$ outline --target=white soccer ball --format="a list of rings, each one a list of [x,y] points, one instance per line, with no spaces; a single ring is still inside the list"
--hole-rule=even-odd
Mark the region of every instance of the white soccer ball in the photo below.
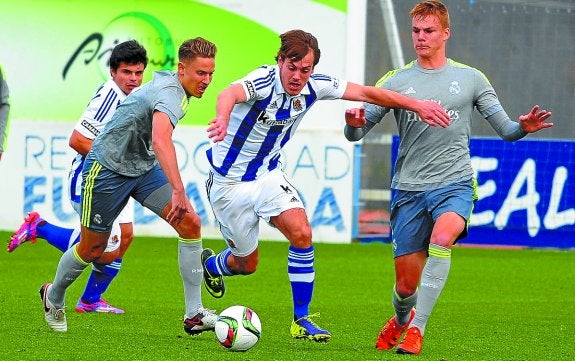
[[[251,309],[247,307],[239,305],[235,305],[223,310],[217,318],[215,325],[215,334],[218,341],[222,346],[231,351],[246,351],[253,347],[258,341],[261,335],[261,322],[258,315]]]

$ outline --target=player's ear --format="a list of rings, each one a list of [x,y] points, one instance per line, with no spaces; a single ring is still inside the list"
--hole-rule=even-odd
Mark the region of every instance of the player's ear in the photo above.
[[[450,39],[450,28],[446,28],[445,30],[444,28],[444,41],[446,41]]]
[[[185,70],[185,64],[181,61],[179,62],[178,63],[178,74],[183,75]]]

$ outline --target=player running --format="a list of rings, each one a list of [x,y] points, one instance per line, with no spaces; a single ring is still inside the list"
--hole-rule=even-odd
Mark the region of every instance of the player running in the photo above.
[[[526,114],[520,115],[517,122],[511,120],[500,103],[495,91],[485,75],[478,70],[446,57],[446,44],[450,37],[449,15],[446,6],[438,1],[425,1],[418,4],[411,10],[412,40],[417,59],[401,69],[393,70],[380,79],[376,85],[381,88],[405,93],[416,99],[429,99],[442,105],[451,116],[450,123],[442,125],[430,122],[409,111],[394,109],[400,140],[399,152],[392,181],[391,220],[395,273],[395,284],[392,291],[392,304],[396,312],[381,329],[376,342],[376,349],[387,350],[396,347],[399,354],[420,354],[426,324],[447,280],[451,263],[451,249],[454,243],[467,236],[467,226],[476,196],[469,148],[472,114],[475,107],[503,140],[516,141],[530,133],[554,126],[546,121],[552,114],[535,106]],[[353,109],[346,112],[345,136],[351,141],[359,140],[383,118],[393,107],[367,104],[365,110]],[[355,122],[361,123],[367,119],[367,123],[361,127],[349,126]]]
[[[293,30],[280,35],[281,45],[276,57],[277,65],[260,67],[234,83],[219,94],[216,110],[216,118],[212,120],[208,132],[214,143],[207,153],[211,168],[207,182],[208,198],[228,247],[216,255],[209,248],[203,251],[202,256],[206,289],[215,297],[222,297],[225,289],[222,276],[254,273],[258,263],[258,244],[259,218],[263,219],[283,233],[290,243],[287,259],[288,267],[287,271],[292,290],[293,314],[290,330],[292,337],[324,342],[331,338],[330,332],[314,324],[309,308],[312,298],[315,277],[314,262],[315,257],[311,229],[304,207],[297,190],[281,169],[280,151],[291,138],[308,110],[319,100],[342,99],[373,102],[382,105],[407,108],[431,122],[447,122],[449,118],[441,106],[433,102],[419,101],[384,89],[362,86],[323,74],[312,74],[320,59],[320,51],[317,40],[312,34],[299,30]]]
[[[114,221],[131,197],[169,223],[178,234],[178,263],[183,285],[185,304],[184,330],[191,335],[213,330],[217,316],[214,312],[203,307],[201,297],[202,268],[200,254],[202,250],[201,219],[194,211],[186,194],[179,171],[172,135],[174,128],[186,113],[191,97],[201,98],[211,82],[215,67],[216,48],[214,44],[200,37],[183,41],[178,50],[177,71],[156,71],[151,81],[131,93],[120,105],[110,121],[94,141],[83,165],[81,232],[80,242],[66,251],[61,258],[53,281],[41,286],[40,293],[44,308],[45,321],[52,330],[59,332],[67,332],[67,322],[64,309],[66,290],[81,274],[88,265],[102,256]]]
[[[69,199],[75,211],[81,215],[81,196],[82,168],[86,155],[90,149],[95,138],[110,120],[121,102],[136,88],[141,85],[148,60],[145,48],[133,39],[116,45],[110,54],[109,65],[111,78],[99,87],[77,123],[69,140],[69,144],[77,153],[72,163],[68,178]],[[119,272],[122,264],[123,256],[133,239],[133,226],[134,208],[133,199],[130,200],[115,221],[103,256],[92,264],[92,271],[86,285],[84,292],[78,301],[75,308],[77,312],[94,312],[123,314],[125,310],[112,306],[101,297]],[[23,243],[28,242],[35,243],[38,238],[44,239],[53,246],[63,252],[80,241],[80,229],[63,228],[50,223],[43,219],[38,212],[33,211],[28,214],[23,223],[12,236],[8,244],[8,252],[12,252]]]

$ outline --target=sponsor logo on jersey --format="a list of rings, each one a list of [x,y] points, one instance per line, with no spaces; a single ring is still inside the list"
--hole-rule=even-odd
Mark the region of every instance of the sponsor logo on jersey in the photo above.
[[[269,118],[268,114],[264,111],[262,111],[258,116],[257,121],[263,124],[267,124],[269,120]]]
[[[255,88],[252,82],[248,80],[245,80],[244,83],[248,92],[248,100],[254,99],[256,95]]]
[[[95,128],[95,127],[86,120],[84,118],[81,122],[81,125],[85,128],[91,133],[95,136],[98,136],[100,132],[99,131],[99,130]]]
[[[291,117],[286,119],[280,120],[274,120],[270,119],[268,114],[264,111],[262,112],[261,112],[257,119],[257,122],[261,123],[261,124],[269,126],[284,125],[289,125],[296,121],[296,117]]]

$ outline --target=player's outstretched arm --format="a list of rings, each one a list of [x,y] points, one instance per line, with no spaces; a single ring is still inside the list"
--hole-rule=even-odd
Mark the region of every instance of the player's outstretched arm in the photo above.
[[[399,93],[385,89],[371,86],[364,86],[349,82],[342,98],[346,100],[362,101],[390,108],[401,108],[415,112],[418,114],[422,121],[431,126],[447,127],[450,123],[450,117],[441,105],[432,101],[424,101],[408,97]]]
[[[542,129],[549,128],[555,125],[551,122],[546,122],[553,114],[549,111],[544,109],[540,109],[539,105],[535,105],[528,114],[520,115],[518,121],[521,127],[525,132],[530,133],[536,132]]]

